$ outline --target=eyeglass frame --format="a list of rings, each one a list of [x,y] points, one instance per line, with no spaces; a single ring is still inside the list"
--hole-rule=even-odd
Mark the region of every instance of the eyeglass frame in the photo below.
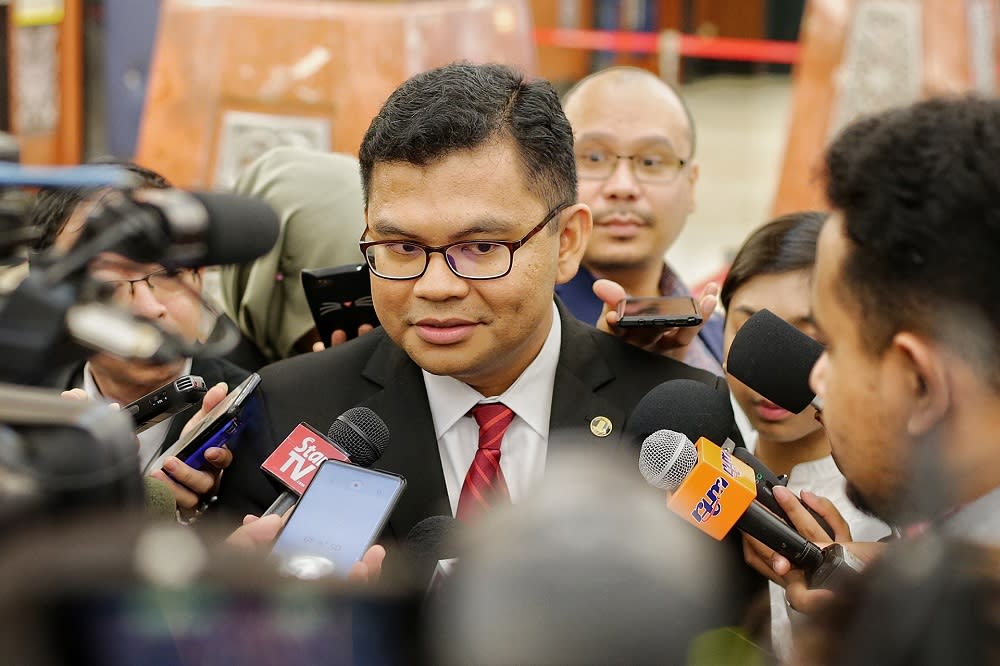
[[[573,204],[569,202],[563,202],[549,211],[541,222],[520,239],[516,241],[511,241],[484,239],[474,239],[458,241],[439,246],[427,246],[413,241],[396,239],[376,241],[363,240],[370,230],[366,227],[359,240],[359,246],[371,273],[383,279],[402,281],[419,279],[425,274],[429,265],[431,253],[441,253],[449,269],[454,275],[462,279],[475,280],[490,280],[502,278],[510,274],[513,267],[514,253],[523,246],[534,236],[543,229],[564,210]],[[507,270],[496,276],[484,277],[466,276],[457,272],[448,259],[447,250],[455,246],[476,243],[492,243],[506,247],[509,252],[509,260]],[[377,245],[384,245],[394,243],[404,243],[418,247],[424,251],[425,264],[422,270],[416,275],[409,277],[395,277],[382,275],[373,267],[367,253],[368,248]]]
[[[636,170],[634,159],[642,155],[641,153],[637,153],[630,155],[622,155],[609,151],[607,155],[616,158],[605,176],[586,175],[582,175],[579,168],[579,164],[577,164],[577,177],[587,180],[600,180],[605,181],[611,178],[617,169],[619,161],[623,159],[629,160],[631,164],[631,173],[637,182],[666,185],[674,182],[684,169],[687,166],[691,163],[693,156],[686,159],[675,156],[678,166],[676,173],[669,179],[660,181],[641,178]],[[579,153],[574,152],[574,157],[579,159]]]
[[[129,301],[135,300],[135,283],[141,282],[145,282],[148,288],[152,294],[156,295],[156,290],[149,281],[151,277],[163,274],[173,274],[166,277],[177,277],[179,279],[183,274],[183,270],[167,268],[163,268],[134,279],[120,278],[104,280],[100,280],[101,284],[115,289],[117,284],[128,283],[129,287]],[[181,283],[181,287],[186,286]]]

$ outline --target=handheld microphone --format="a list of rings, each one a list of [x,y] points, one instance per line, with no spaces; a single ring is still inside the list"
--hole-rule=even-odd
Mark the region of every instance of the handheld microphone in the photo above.
[[[311,482],[321,463],[329,459],[344,461],[364,467],[371,467],[381,456],[390,439],[387,426],[373,411],[365,407],[356,407],[346,411],[332,423],[327,438],[307,424],[300,422],[260,467],[279,481],[287,488],[262,515],[283,514],[292,507]]]
[[[454,564],[458,560],[454,541],[457,532],[462,529],[461,522],[451,516],[437,515],[423,519],[412,527],[406,538],[404,551],[408,562],[415,578],[421,581],[431,580],[428,584],[428,592],[437,587],[441,581],[449,575]]]
[[[779,477],[745,448],[736,446],[728,437],[735,428],[733,410],[729,395],[701,382],[684,379],[666,381],[655,387],[640,400],[629,418],[627,428],[637,446],[654,432],[666,429],[685,435],[691,442],[703,437],[712,442],[723,442],[722,447],[754,469],[757,488],[757,500],[786,523],[790,523],[788,516],[773,495],[773,486],[787,484],[787,476]],[[810,508],[805,507],[832,539],[835,532],[825,519]]]
[[[836,543],[823,550],[804,538],[756,501],[756,486],[753,469],[704,437],[695,445],[683,434],[668,430],[661,430],[649,436],[643,443],[639,459],[639,469],[650,485],[672,492],[667,507],[715,539],[723,539],[733,527],[757,539],[805,572],[810,587],[830,587],[862,569],[862,564]]]
[[[761,309],[748,319],[734,337],[726,362],[726,371],[749,387],[780,407],[794,413],[800,413],[811,405],[822,412],[822,402],[810,388],[809,377],[812,369],[824,351],[824,346],[766,309]]]
[[[728,393],[698,381],[687,379],[675,379],[660,384],[652,389],[638,402],[628,419],[626,429],[637,448],[643,440],[656,431],[667,428],[684,434],[694,441],[703,436],[712,441],[724,442],[734,430],[734,414]]]

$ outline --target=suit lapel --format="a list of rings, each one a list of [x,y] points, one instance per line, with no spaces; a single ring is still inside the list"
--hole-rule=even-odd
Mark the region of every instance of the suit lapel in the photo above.
[[[386,336],[374,351],[362,373],[364,377],[380,385],[382,389],[360,404],[371,409],[385,421],[390,433],[390,443],[375,466],[403,475],[408,482],[399,505],[392,515],[389,525],[397,539],[403,540],[415,523],[430,515],[451,515],[436,437],[423,378],[418,366],[396,345]]]
[[[562,329],[561,349],[555,379],[550,424],[549,449],[554,450],[584,442],[616,445],[621,441],[626,415],[623,410],[597,393],[598,389],[606,386],[615,380],[616,375],[599,352],[589,327],[577,321],[557,300]],[[606,429],[610,423],[610,433],[600,436]]]

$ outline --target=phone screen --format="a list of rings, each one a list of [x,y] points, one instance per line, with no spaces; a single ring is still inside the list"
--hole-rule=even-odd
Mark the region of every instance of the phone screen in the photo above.
[[[330,459],[322,464],[277,538],[272,551],[279,560],[283,571],[303,578],[316,577],[330,573],[346,577],[352,565],[360,559],[376,537],[406,485],[402,477]]]

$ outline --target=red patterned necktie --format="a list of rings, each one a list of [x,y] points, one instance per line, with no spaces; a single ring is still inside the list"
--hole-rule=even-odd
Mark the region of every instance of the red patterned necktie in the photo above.
[[[500,448],[503,437],[515,415],[511,409],[500,403],[490,403],[475,406],[471,411],[479,426],[479,447],[464,481],[456,514],[458,519],[468,521],[493,505],[509,500],[509,492],[500,465]]]

